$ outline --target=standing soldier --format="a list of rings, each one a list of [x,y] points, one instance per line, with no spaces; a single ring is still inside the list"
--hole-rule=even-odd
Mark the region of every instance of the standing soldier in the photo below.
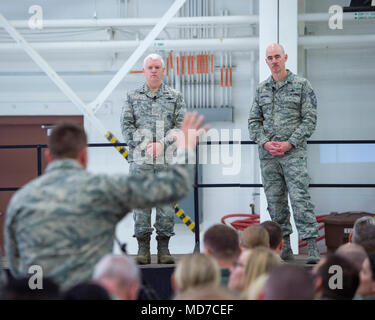
[[[307,170],[307,154],[306,141],[312,134],[316,126],[317,100],[309,81],[296,75],[284,67],[288,57],[281,45],[272,43],[266,50],[266,62],[270,69],[272,75],[258,86],[248,122],[250,138],[258,144],[262,178],[270,215],[273,220],[281,225],[283,233],[284,242],[281,256],[285,261],[294,259],[290,244],[290,236],[292,229],[290,222],[290,214],[288,204],[288,191],[290,197],[295,221],[300,238],[307,241],[308,247],[307,263],[312,264],[317,263],[320,257],[316,242],[318,235],[318,227],[308,189],[309,185],[309,178]]]
[[[129,147],[130,172],[133,174],[156,173],[168,166],[165,151],[173,142],[173,137],[167,133],[171,130],[179,128],[186,111],[184,102],[180,93],[162,83],[162,79],[165,68],[162,56],[155,54],[150,54],[144,60],[143,69],[146,80],[145,84],[140,88],[128,93],[121,117],[121,127],[124,138]],[[156,222],[154,226],[157,234],[158,247],[158,263],[165,264],[173,264],[174,260],[169,251],[168,246],[170,237],[174,235],[174,209],[171,205],[156,208]],[[138,246],[138,254],[136,259],[139,264],[151,264],[150,245],[150,239],[153,229],[151,225],[151,209],[134,210],[135,231],[133,236],[137,238]]]
[[[189,165],[195,156],[196,136],[204,132],[200,128],[203,118],[196,118],[196,114],[186,114],[175,143],[177,150],[177,165],[171,165],[159,174],[149,173],[141,175],[121,175],[113,176],[89,173],[85,169],[88,163],[86,134],[82,128],[73,124],[62,124],[57,126],[48,138],[48,149],[46,155],[48,165],[43,175],[28,183],[15,193],[10,202],[7,210],[4,235],[6,256],[12,276],[18,278],[29,276],[29,267],[40,266],[44,277],[50,277],[65,290],[77,284],[91,279],[94,267],[101,258],[112,251],[116,225],[132,208],[145,208],[164,205],[178,200],[186,196],[192,188],[194,173],[193,167]],[[188,131],[193,137],[188,140]]]

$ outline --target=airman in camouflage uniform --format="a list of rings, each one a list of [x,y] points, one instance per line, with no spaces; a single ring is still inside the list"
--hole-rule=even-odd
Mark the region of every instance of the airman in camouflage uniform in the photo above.
[[[295,75],[284,67],[288,56],[280,45],[275,44],[268,47],[266,61],[273,75],[258,86],[248,121],[250,138],[258,144],[263,185],[267,200],[269,213],[272,219],[282,226],[284,242],[282,257],[285,261],[293,259],[293,254],[291,250],[289,236],[292,232],[288,202],[288,191],[290,197],[296,225],[300,238],[308,241],[308,263],[316,263],[320,258],[316,243],[318,235],[318,228],[313,205],[311,201],[308,189],[309,183],[309,178],[307,170],[307,154],[306,141],[312,134],[316,126],[317,103],[315,94],[308,80]]]
[[[144,67],[146,82],[142,87],[127,94],[121,118],[121,127],[124,139],[129,147],[130,172],[133,174],[156,173],[167,167],[171,157],[171,152],[164,153],[173,142],[173,137],[168,133],[179,128],[186,112],[185,104],[181,94],[175,90],[162,83],[162,78],[164,71],[164,63],[161,56],[153,54],[145,58]],[[168,245],[170,237],[174,235],[174,209],[172,205],[156,208],[156,221],[154,226],[156,230],[158,243],[158,263],[174,263],[174,258],[169,254]],[[153,230],[151,226],[151,209],[140,210],[136,209],[133,214],[135,225],[134,237],[137,238],[139,249],[138,255],[136,259],[139,264],[148,264],[151,260],[149,248],[151,235]]]
[[[49,138],[49,148],[46,152],[46,157],[49,163],[44,174],[27,184],[15,193],[8,206],[5,224],[5,245],[6,255],[11,273],[16,277],[28,276],[29,267],[33,265],[42,266],[43,276],[51,277],[65,289],[83,281],[89,280],[95,265],[102,257],[112,251],[116,225],[132,208],[144,208],[162,205],[176,201],[188,194],[193,183],[194,171],[188,161],[194,159],[194,151],[187,153],[184,145],[177,145],[177,159],[179,164],[170,166],[158,174],[148,173],[141,175],[123,175],[113,176],[93,174],[86,171],[87,160],[86,135],[81,128],[73,124],[64,124],[56,127]],[[195,146],[187,144],[188,148],[194,150]],[[192,115],[186,115],[187,120]]]

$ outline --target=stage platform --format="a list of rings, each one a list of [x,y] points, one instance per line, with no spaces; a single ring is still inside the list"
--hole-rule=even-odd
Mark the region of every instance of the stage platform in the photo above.
[[[171,287],[171,276],[175,268],[175,264],[157,264],[157,256],[152,254],[151,259],[151,264],[147,265],[141,265],[140,267],[142,274],[143,279],[148,287],[151,287],[156,294],[157,294],[159,299],[164,300],[171,299],[173,296],[173,291]],[[284,263],[293,264],[302,266],[307,268],[311,268],[315,265],[310,265],[306,264],[307,255],[295,255],[295,260],[290,262],[281,262]],[[173,255],[176,263],[185,255],[181,254],[179,255]]]

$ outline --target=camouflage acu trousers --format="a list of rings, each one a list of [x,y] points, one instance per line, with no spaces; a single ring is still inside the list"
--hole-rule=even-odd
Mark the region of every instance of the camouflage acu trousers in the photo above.
[[[314,238],[318,236],[318,226],[314,212],[314,206],[311,200],[308,189],[309,183],[309,178],[307,170],[307,160],[306,156],[290,156],[286,155],[281,157],[273,157],[270,159],[263,159],[260,161],[264,190],[266,195],[269,212],[272,220],[280,224],[284,237],[292,233],[292,228],[290,222],[290,213],[288,203],[288,192],[290,199],[298,234],[300,239]]]
[[[156,218],[154,226],[156,230],[157,235],[161,236],[170,237],[174,235],[174,220],[175,212],[172,204],[156,208]],[[148,209],[137,209],[133,211],[133,216],[135,224],[134,229],[134,234],[133,236],[137,238],[146,236],[152,234],[153,230],[154,230],[151,226],[151,218],[152,208]],[[130,165],[130,174],[139,175],[152,172],[152,173],[156,173],[161,171],[165,168],[166,164],[137,164],[133,162]]]

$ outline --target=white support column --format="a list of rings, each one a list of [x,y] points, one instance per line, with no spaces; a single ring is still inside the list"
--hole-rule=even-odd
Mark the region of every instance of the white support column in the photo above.
[[[285,50],[288,55],[287,68],[294,73],[298,73],[298,0],[284,0],[280,1],[279,14],[279,43],[283,45]]]
[[[278,25],[278,0],[268,0],[266,1],[259,1],[259,82],[264,81],[270,74],[269,68],[265,62],[265,54],[267,46],[273,43],[277,43]],[[267,210],[267,202],[263,188],[260,188],[260,221],[263,222],[271,219],[269,214]],[[258,155],[257,151],[255,156],[259,156]],[[261,177],[261,174],[258,175]]]
[[[260,1],[259,6],[259,76],[260,82],[266,79],[270,74],[269,69],[264,60],[266,48],[271,44],[278,42],[283,45],[288,56],[287,68],[296,74],[298,62],[298,30],[297,26],[298,20],[298,0],[268,0],[266,1]],[[261,222],[271,219],[267,210],[267,203],[263,187],[260,191],[260,218]],[[298,254],[298,235],[293,217],[291,215],[291,221],[293,232],[291,236],[291,244],[294,254]],[[291,213],[293,211],[289,205]]]
[[[259,81],[261,82],[267,78],[270,74],[269,69],[265,62],[265,55],[266,49],[270,44],[278,42],[278,0],[268,0],[266,1],[259,1]]]
[[[298,0],[283,0],[279,2],[279,43],[282,44],[285,50],[288,55],[288,60],[285,66],[292,72],[296,74],[298,71]],[[293,230],[293,232],[291,235],[291,244],[294,254],[298,254],[299,251],[298,246],[298,233],[296,228],[294,218],[292,213],[290,219]],[[293,212],[290,203],[290,198],[289,200],[289,209],[291,213]]]
[[[112,79],[94,101],[90,103],[90,107],[94,110],[94,113],[97,112],[104,102],[126,75],[138,60],[144,53],[154,41],[156,38],[168,23],[175,15],[185,2],[187,0],[176,0],[159,21],[124,64]]]

